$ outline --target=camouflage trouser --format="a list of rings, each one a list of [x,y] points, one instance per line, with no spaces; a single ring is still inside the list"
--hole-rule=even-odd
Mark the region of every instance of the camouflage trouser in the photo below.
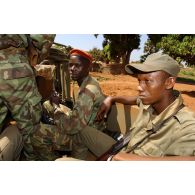
[[[15,126],[10,126],[3,130],[3,131],[0,135],[0,160],[7,160],[5,161],[12,160],[19,160],[20,155],[23,145],[22,137],[17,127]]]
[[[71,158],[69,157],[65,157],[59,158],[56,160],[63,161],[70,161],[80,159],[85,159],[85,153],[84,149],[87,148],[97,157],[101,156],[103,154],[111,148],[113,144],[117,143],[116,142],[113,138],[98,130],[92,127],[87,126],[79,133],[80,147],[78,143],[75,144],[77,149],[75,151],[73,148],[73,154]]]
[[[79,132],[73,135],[68,135],[65,129],[61,129],[54,125],[50,125],[41,123],[41,127],[35,131],[31,136],[31,143],[33,147],[36,152],[36,159],[28,159],[31,160],[54,160],[61,157],[60,153],[56,151],[71,151],[71,156],[75,158],[85,160],[88,153],[88,149],[94,154],[98,157],[109,149],[115,142],[111,137],[92,127],[87,126]],[[52,106],[45,102],[44,104],[44,108],[52,118],[53,112]]]
[[[41,123],[39,129],[31,135],[31,143],[33,147],[34,151],[36,151],[36,159],[31,159],[34,160],[54,160],[59,157],[62,156],[56,151],[70,151],[71,149],[72,142],[70,137],[65,134],[62,134],[60,130],[54,125],[50,125]]]
[[[34,149],[35,152],[36,150],[37,159],[32,159],[35,160],[54,160],[61,157],[61,155],[55,151],[72,151],[71,156],[74,158],[85,160],[87,156],[88,152],[88,149],[94,154],[98,157],[108,150],[115,142],[116,141],[109,136],[101,132],[94,128],[88,126],[86,127],[78,133],[74,135],[68,135],[57,127],[58,126],[53,125],[41,124],[41,128],[34,133],[31,138],[32,145]]]
[[[60,152],[60,151],[67,152],[71,152],[71,156],[75,158],[81,159],[85,159],[87,155],[88,150],[86,146],[82,141],[79,133],[74,135],[67,135],[64,131],[64,134],[58,127],[54,125],[50,125],[41,123],[41,127],[34,133],[31,136],[31,143],[33,147],[34,151],[36,151],[36,158],[30,160],[54,160],[62,156]]]
[[[92,127],[88,126],[87,126],[81,130],[73,135],[70,136],[66,135],[71,139],[72,143],[72,151],[71,156],[75,158],[84,160],[86,159],[88,154],[88,150],[90,150],[94,155],[98,157],[99,156],[108,150],[115,142],[111,137]],[[53,112],[54,112],[53,106],[51,105],[49,101],[45,101],[43,105],[43,110],[45,110],[49,116],[53,118],[54,114]],[[60,105],[61,110],[65,113],[69,110],[66,106]],[[61,130],[61,134],[63,131],[64,130]]]
[[[28,155],[33,157],[29,157],[29,159],[34,158],[33,155],[33,148],[32,148],[30,139],[29,135],[36,131],[39,127],[40,120],[41,116],[41,107],[40,100],[41,102],[41,97],[38,91],[35,79],[34,77],[26,77],[24,78],[19,78],[10,80],[2,79],[0,77],[0,128],[1,128],[8,111],[8,109],[11,113],[13,118],[17,123],[17,126],[22,134],[23,135],[24,143],[24,153],[28,160]]]

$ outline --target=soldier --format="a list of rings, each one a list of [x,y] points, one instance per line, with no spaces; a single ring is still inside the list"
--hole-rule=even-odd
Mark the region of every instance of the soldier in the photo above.
[[[40,126],[39,122],[41,117],[41,103],[40,105],[41,97],[37,88],[34,71],[31,65],[36,65],[37,61],[41,61],[43,59],[47,56],[48,50],[51,46],[54,40],[55,35],[39,35],[41,34],[33,35],[5,34],[1,34],[0,37],[0,132],[2,132],[3,123],[9,110],[11,115],[16,122],[19,129],[23,136],[24,142],[24,153],[28,160],[32,158],[27,156],[33,153],[33,149],[31,145],[30,135],[34,133]]]
[[[54,150],[67,150],[72,149],[72,156],[81,159],[85,159],[87,155],[88,148],[88,144],[90,145],[98,139],[99,134],[104,134],[100,131],[105,128],[105,122],[97,123],[95,122],[95,118],[100,105],[105,98],[97,81],[89,75],[89,71],[92,60],[92,57],[87,53],[81,50],[73,49],[70,53],[69,67],[70,75],[73,81],[77,81],[79,88],[78,97],[72,110],[69,109],[66,113],[62,112],[59,106],[59,97],[54,94],[51,98],[51,102],[54,106],[53,112],[55,125],[46,125],[42,124],[42,128],[33,135],[34,142],[34,147],[37,147],[37,151],[39,154],[41,160],[54,160],[60,156]],[[88,132],[93,133],[95,140],[88,140]],[[109,144],[109,140],[112,145],[115,141],[111,138],[107,136]],[[104,150],[108,149],[106,141],[104,148]]]
[[[112,156],[112,160],[195,160],[194,156],[195,154],[195,114],[183,104],[183,100],[180,93],[173,89],[176,81],[176,78],[180,70],[178,63],[176,61],[166,54],[154,53],[147,57],[146,61],[142,64],[131,64],[126,66],[126,71],[130,74],[136,74],[139,83],[138,88],[139,95],[134,97],[123,96],[107,97],[101,107],[96,119],[101,120],[114,102],[119,102],[124,104],[135,105],[137,104],[139,108],[139,112],[136,120],[130,129],[130,140],[126,149]]]

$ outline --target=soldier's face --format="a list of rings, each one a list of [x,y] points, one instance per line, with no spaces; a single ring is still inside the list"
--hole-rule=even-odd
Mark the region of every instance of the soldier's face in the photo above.
[[[154,72],[146,73],[141,73],[137,75],[138,81],[139,83],[138,88],[139,96],[143,103],[143,104],[147,105],[151,104],[150,105],[160,104],[161,103],[163,99],[167,88],[166,81],[168,78],[163,71],[158,71]]]
[[[88,75],[89,71],[89,66],[83,63],[78,56],[71,56],[69,62],[69,69],[70,75],[72,79],[73,80],[79,82],[83,80],[83,78],[84,78]]]

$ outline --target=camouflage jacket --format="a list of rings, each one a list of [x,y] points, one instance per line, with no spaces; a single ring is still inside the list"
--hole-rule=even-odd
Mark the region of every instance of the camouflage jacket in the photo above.
[[[66,114],[65,114],[59,111],[61,110],[56,110],[54,114],[54,119],[56,124],[60,129],[62,131],[68,134],[75,134],[79,132],[81,130],[88,125],[89,126],[96,128],[99,130],[101,130],[105,129],[105,124],[104,122],[98,123],[95,122],[95,119],[98,109],[102,102],[105,98],[104,94],[102,92],[98,82],[93,78],[89,76],[84,79],[84,80],[82,84],[79,89],[78,96],[72,111],[70,111]]]
[[[0,78],[5,79],[12,79],[24,77],[29,77],[34,75],[34,73],[30,65],[29,64],[28,57],[28,53],[27,49],[28,45],[27,36],[23,34],[1,34],[0,37],[0,41],[2,41],[10,39],[17,43],[17,47],[10,46],[4,49],[0,49]],[[56,35],[32,34],[30,36],[33,42],[33,43],[37,50],[41,58],[44,58],[41,56],[46,56],[46,55],[54,40],[55,36]]]

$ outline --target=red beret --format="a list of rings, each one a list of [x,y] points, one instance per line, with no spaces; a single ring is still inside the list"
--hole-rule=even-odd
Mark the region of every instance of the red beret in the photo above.
[[[88,59],[91,63],[93,59],[92,56],[88,53],[86,52],[78,49],[72,49],[70,52],[70,56],[75,55],[81,56],[87,59]]]

